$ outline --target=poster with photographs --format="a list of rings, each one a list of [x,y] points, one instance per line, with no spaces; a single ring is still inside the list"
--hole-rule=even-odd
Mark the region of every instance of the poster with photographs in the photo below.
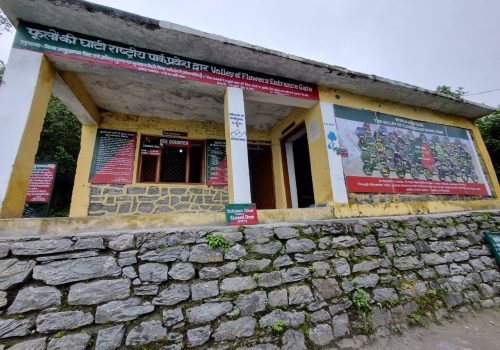
[[[335,106],[335,116],[337,123],[339,148],[347,150],[346,155],[343,159],[343,164],[348,192],[395,193],[431,194],[446,194],[486,196],[491,194],[479,161],[469,130],[368,111],[339,106]]]

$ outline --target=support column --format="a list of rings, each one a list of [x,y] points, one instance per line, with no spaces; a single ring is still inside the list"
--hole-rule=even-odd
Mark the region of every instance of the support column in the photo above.
[[[228,87],[225,92],[224,105],[224,116],[227,160],[228,162],[228,181],[229,203],[251,203],[251,198],[248,159],[248,152],[243,90],[239,88]]]
[[[348,202],[347,190],[345,182],[342,159],[340,154],[338,154],[336,148],[339,147],[338,133],[336,124],[333,104],[329,102],[320,102],[320,107],[325,135],[327,152],[328,152],[328,161],[331,186],[332,186],[333,202],[335,204],[347,204]]]
[[[10,55],[4,77],[4,81],[0,89],[0,140],[0,218],[8,218],[21,217],[23,210],[29,179],[31,175],[34,161],[47,108],[51,93],[54,75],[54,71],[47,59],[40,53],[13,48]]]
[[[91,166],[94,148],[98,127],[97,125],[89,125],[83,124],[81,130],[80,151],[78,157],[70,209],[69,214],[70,217],[83,217],[88,216],[88,212],[90,197],[91,186],[89,183],[89,171]]]

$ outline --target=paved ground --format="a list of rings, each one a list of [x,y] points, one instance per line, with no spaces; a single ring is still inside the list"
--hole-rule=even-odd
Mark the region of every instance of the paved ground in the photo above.
[[[454,321],[443,321],[441,325],[432,324],[426,327],[415,327],[408,330],[401,336],[383,339],[368,347],[362,348],[365,350],[500,350],[500,310],[494,309],[460,315],[455,315]]]

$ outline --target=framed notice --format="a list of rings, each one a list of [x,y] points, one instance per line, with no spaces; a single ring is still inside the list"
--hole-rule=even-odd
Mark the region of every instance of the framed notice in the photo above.
[[[57,165],[53,163],[34,163],[32,174],[29,181],[28,190],[26,201],[28,203],[49,203],[51,199],[53,187],[57,169]]]
[[[339,106],[335,106],[335,117],[337,124],[338,138],[333,131],[328,135],[329,151],[341,153],[347,189],[349,192],[372,193],[401,193],[487,196],[491,194],[469,130],[465,129],[362,110]]]
[[[256,205],[252,203],[247,204],[226,204],[225,208],[226,218],[226,223],[229,225],[249,225],[258,224],[258,219]]]
[[[216,140],[210,139],[206,141],[206,173],[207,185],[218,186],[228,185],[227,161],[226,150],[226,144],[225,140]]]
[[[136,133],[113,130],[102,129],[98,129],[96,139],[91,167],[89,178],[89,183],[112,184],[128,184],[132,183],[135,157],[135,152],[137,136]]]

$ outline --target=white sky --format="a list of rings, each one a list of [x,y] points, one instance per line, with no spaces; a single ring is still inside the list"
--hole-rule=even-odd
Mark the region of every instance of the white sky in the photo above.
[[[381,76],[432,89],[441,83],[456,87],[461,85],[472,93],[500,88],[500,0],[308,0],[259,0],[245,1],[223,0],[198,1],[190,0],[95,0],[94,2],[150,17],[184,25],[207,32],[216,34],[362,72]],[[466,97],[474,101],[486,103],[492,106],[500,105],[500,91]],[[0,38],[0,59],[6,61],[14,33],[4,33]]]

